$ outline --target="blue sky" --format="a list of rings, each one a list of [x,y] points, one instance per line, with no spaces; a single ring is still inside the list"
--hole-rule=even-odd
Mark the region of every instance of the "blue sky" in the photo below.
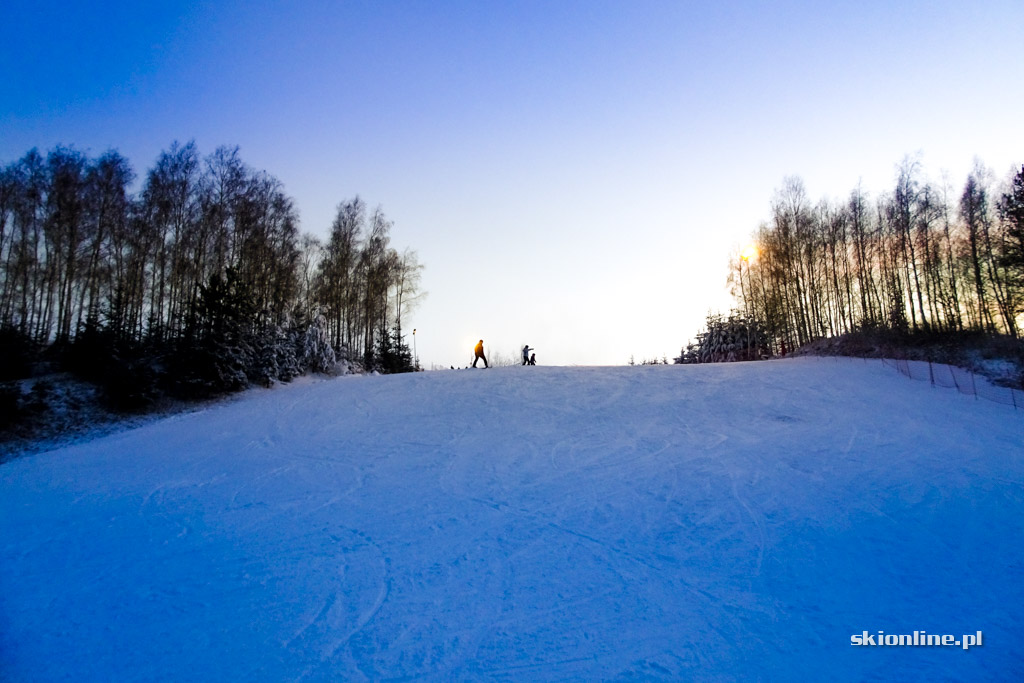
[[[0,45],[0,163],[14,161],[31,148],[70,144],[97,155],[114,147],[131,160],[140,177],[174,140],[194,140],[204,154],[223,144],[240,146],[244,161],[281,179],[300,211],[303,230],[325,237],[337,203],[358,195],[394,220],[393,245],[418,251],[428,296],[405,324],[417,328],[417,350],[425,366],[466,363],[476,338],[508,356],[528,342],[544,364],[620,364],[630,359],[674,354],[698,330],[708,309],[726,309],[728,258],[768,216],[771,197],[787,175],[801,175],[812,199],[846,196],[859,182],[873,196],[888,190],[903,156],[918,154],[932,180],[945,172],[958,191],[977,156],[1001,178],[1023,161],[1020,119],[1024,106],[1024,5],[1020,2],[600,2],[136,2],[78,3],[13,1],[4,6],[5,39]]]

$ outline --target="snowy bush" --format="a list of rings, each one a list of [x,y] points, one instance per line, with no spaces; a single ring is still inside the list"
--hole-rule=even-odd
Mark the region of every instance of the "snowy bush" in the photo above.
[[[342,375],[355,374],[362,372],[362,368],[358,366],[356,362],[351,359],[351,354],[347,345],[343,344],[338,350],[336,357],[337,360],[330,374],[337,375]]]
[[[707,316],[707,330],[697,334],[697,343],[692,343],[682,350],[680,356],[674,359],[675,363],[693,363],[726,362],[742,360],[756,360],[768,356],[768,342],[766,334],[756,320],[734,310],[726,319],[720,314]]]
[[[298,334],[296,330],[278,328],[275,347],[278,370],[278,379],[284,382],[289,382],[303,372],[299,356]]]
[[[276,381],[289,382],[303,372],[299,358],[299,350],[296,342],[297,334],[295,330],[285,328],[280,325],[275,324],[269,326],[254,342],[253,365],[249,368],[248,375],[250,380],[263,386],[270,386]]]
[[[334,369],[337,359],[335,352],[329,341],[326,318],[322,315],[318,315],[307,328],[303,338],[301,354],[301,366],[307,370],[320,373],[331,373]]]
[[[248,370],[247,374],[250,380],[265,387],[271,386],[278,377],[279,370],[273,332],[257,339],[254,350],[253,359],[253,364]]]

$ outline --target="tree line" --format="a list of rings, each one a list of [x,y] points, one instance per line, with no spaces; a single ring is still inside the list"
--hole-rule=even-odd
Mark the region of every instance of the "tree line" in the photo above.
[[[0,329],[6,340],[16,339],[40,348],[102,352],[109,356],[161,358],[155,365],[191,377],[199,393],[237,388],[245,382],[289,379],[302,363],[317,365],[307,353],[323,358],[328,346],[344,360],[387,370],[413,369],[401,330],[402,317],[419,296],[420,266],[413,251],[397,252],[390,244],[391,223],[380,208],[370,212],[359,197],[340,204],[327,242],[300,232],[298,212],[278,179],[243,163],[237,147],[220,147],[204,158],[192,141],[162,151],[135,191],[136,175],[129,161],[113,150],[94,158],[71,147],[57,147],[44,155],[35,149],[0,169]]]
[[[1024,168],[1003,184],[994,181],[991,173],[978,162],[958,192],[925,180],[919,163],[908,159],[898,166],[894,188],[873,199],[858,187],[843,201],[822,200],[812,204],[800,178],[788,177],[772,199],[770,220],[760,225],[754,236],[756,246],[732,257],[730,281],[740,309],[735,314],[750,322],[764,338],[764,353],[779,353],[816,339],[861,330],[881,329],[902,333],[934,333],[976,331],[1018,337],[1024,304]]]

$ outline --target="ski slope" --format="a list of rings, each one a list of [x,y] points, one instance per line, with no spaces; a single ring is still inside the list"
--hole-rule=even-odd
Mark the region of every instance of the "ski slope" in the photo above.
[[[19,458],[0,467],[0,679],[14,681],[209,680],[213,681],[683,679],[720,680],[1019,680],[1024,670],[1024,413],[903,378],[876,362],[809,358],[757,363],[611,368],[516,367],[299,382],[49,453]],[[982,647],[857,647],[850,641],[862,633],[984,634]]]

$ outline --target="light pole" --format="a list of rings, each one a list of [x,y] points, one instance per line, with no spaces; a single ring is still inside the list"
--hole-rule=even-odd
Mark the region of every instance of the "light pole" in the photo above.
[[[418,370],[419,368],[418,354],[416,350],[416,327],[413,331],[414,343],[414,349],[415,369]]]

